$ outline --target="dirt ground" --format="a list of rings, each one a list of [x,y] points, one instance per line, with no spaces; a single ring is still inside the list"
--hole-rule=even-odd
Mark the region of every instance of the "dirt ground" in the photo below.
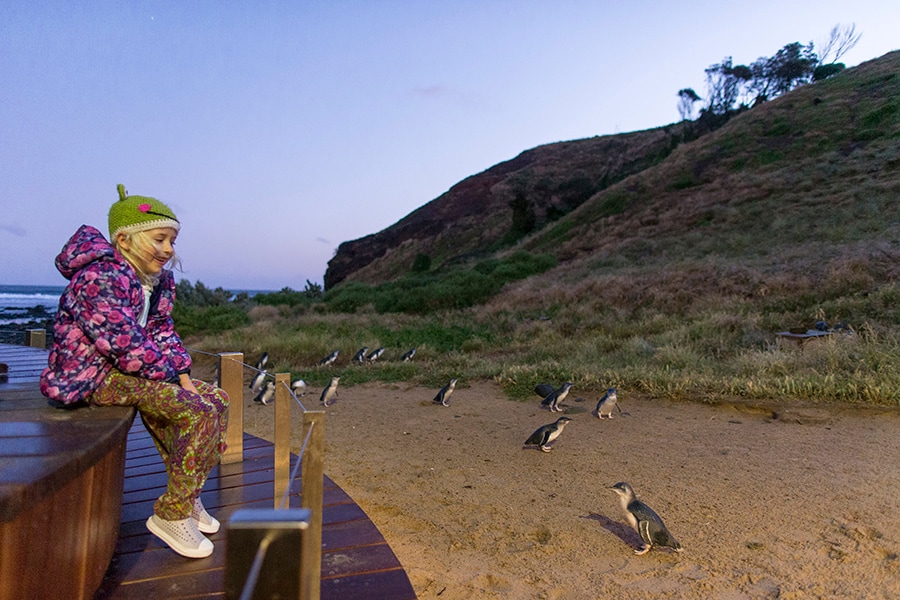
[[[492,382],[460,383],[445,407],[431,403],[436,390],[378,383],[339,389],[336,404],[326,409],[326,474],[351,495],[381,530],[408,573],[419,598],[449,600],[480,598],[588,599],[593,598],[900,598],[900,412],[895,410],[820,408],[772,408],[671,403],[618,393],[623,411],[610,421],[592,415],[598,393],[573,388],[564,404],[572,420],[548,454],[522,444],[537,427],[555,420],[536,396],[529,402],[510,401]],[[631,482],[639,498],[654,508],[685,548],[681,554],[657,548],[642,556],[633,554],[641,540],[626,522],[611,485],[619,481]],[[273,409],[245,401],[246,430],[271,440]],[[319,389],[311,389],[303,401],[318,408]]]

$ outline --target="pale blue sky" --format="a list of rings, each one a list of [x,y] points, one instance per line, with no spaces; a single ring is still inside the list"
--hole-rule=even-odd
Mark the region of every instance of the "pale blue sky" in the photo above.
[[[338,244],[382,230],[467,177],[543,143],[645,129],[678,121],[676,90],[689,86],[704,95],[704,68],[731,55],[736,65],[772,55],[788,42],[823,42],[833,24],[855,24],[863,39],[843,60],[849,67],[899,48],[900,1],[833,1],[673,2],[551,1],[163,2],[151,1],[41,2],[6,0],[0,12],[0,284],[64,284],[52,263],[63,242],[84,222],[106,231],[106,215],[120,181],[134,194],[156,196],[173,207],[184,226],[177,244],[188,280],[231,289],[302,289],[307,279],[319,283]]]

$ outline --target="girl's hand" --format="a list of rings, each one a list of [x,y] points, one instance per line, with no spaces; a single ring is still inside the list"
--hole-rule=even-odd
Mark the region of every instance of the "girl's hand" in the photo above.
[[[179,375],[179,382],[182,388],[195,394],[199,394],[189,374],[185,373]]]

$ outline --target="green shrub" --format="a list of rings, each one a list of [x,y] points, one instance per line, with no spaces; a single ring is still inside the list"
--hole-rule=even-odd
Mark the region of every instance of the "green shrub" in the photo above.
[[[379,313],[427,314],[431,312],[466,308],[481,305],[497,293],[504,284],[546,271],[556,265],[555,257],[545,254],[532,254],[526,251],[518,251],[503,259],[490,258],[477,263],[470,269],[458,268],[442,272],[411,274],[396,280],[379,284],[374,286],[358,282],[347,282],[327,292],[323,299],[332,311],[350,313],[370,305]]]
[[[185,337],[200,334],[212,334],[219,333],[250,324],[251,320],[246,311],[235,305],[229,304],[201,307],[176,304],[173,313],[173,319],[180,336]]]

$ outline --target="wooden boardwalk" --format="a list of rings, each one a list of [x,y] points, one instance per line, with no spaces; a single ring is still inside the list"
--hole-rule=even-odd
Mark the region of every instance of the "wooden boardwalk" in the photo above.
[[[164,468],[151,439],[138,418],[129,432],[125,464],[121,523],[114,555],[94,600],[168,598],[224,598],[225,524],[232,513],[239,508],[272,508],[274,488],[274,446],[267,441],[244,434],[244,462],[218,466],[213,469],[202,495],[205,506],[223,523],[223,530],[210,537],[217,547],[212,556],[204,559],[186,559],[173,552],[146,530],[145,521],[151,515],[155,499],[162,494],[167,482]],[[406,573],[382,535],[360,507],[326,475],[324,484],[321,589],[321,598],[338,600],[371,599],[412,600],[416,597]],[[22,386],[30,382],[36,395],[41,397],[35,382],[46,360],[46,351],[24,347],[0,345],[0,362],[10,365],[10,384],[0,384],[0,402],[5,387],[14,387],[21,393]],[[299,492],[291,490],[290,503],[292,507],[300,507]]]

